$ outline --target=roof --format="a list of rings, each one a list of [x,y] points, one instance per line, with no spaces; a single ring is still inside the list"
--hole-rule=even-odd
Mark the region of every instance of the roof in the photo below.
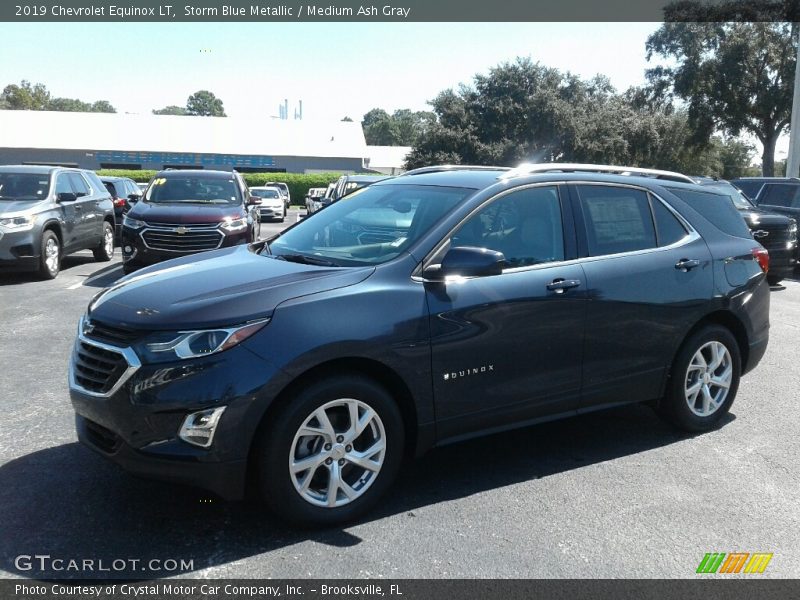
[[[223,117],[198,117],[163,115],[0,110],[0,147],[28,149],[103,150],[232,154],[248,155],[362,158],[368,154],[361,125],[357,122],[265,119],[260,121],[249,118]]]
[[[367,151],[366,156],[369,160],[368,167],[372,169],[387,168],[393,168],[398,169],[402,168],[405,163],[406,158],[412,149],[410,146],[367,146]]]
[[[376,184],[377,185],[405,184],[414,185],[426,185],[460,187],[476,189],[481,189],[498,182],[499,177],[507,171],[499,167],[495,170],[486,169],[478,170],[460,169],[454,167],[449,169],[424,172],[416,174],[404,174],[387,181]]]
[[[529,174],[549,172],[589,172],[643,176],[688,183],[695,183],[691,177],[677,172],[646,168],[615,165],[608,165],[573,163],[523,163],[517,167],[507,172],[503,177],[516,177]]]
[[[56,170],[78,170],[76,169],[71,169],[57,166],[37,165],[2,165],[0,168],[0,172],[28,173],[33,174],[48,174]]]

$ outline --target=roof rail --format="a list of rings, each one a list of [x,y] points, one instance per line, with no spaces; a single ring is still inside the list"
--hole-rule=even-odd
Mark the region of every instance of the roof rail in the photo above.
[[[587,172],[649,177],[685,183],[696,183],[691,177],[676,172],[637,167],[568,163],[524,163],[500,176],[501,179],[550,172]]]
[[[439,165],[423,167],[410,170],[403,173],[399,176],[420,175],[430,173],[434,173],[457,170],[482,171],[499,171],[497,170],[509,171],[508,167],[487,166],[475,165],[457,165],[450,164],[446,165]]]

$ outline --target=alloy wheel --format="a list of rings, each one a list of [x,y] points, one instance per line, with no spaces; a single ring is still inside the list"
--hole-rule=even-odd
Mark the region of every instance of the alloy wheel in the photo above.
[[[717,341],[710,341],[699,348],[690,361],[685,378],[685,398],[689,408],[693,414],[702,417],[707,417],[713,414],[724,404],[729,392],[733,378],[733,363],[730,353],[725,345]]]
[[[289,472],[293,485],[302,498],[313,505],[331,508],[347,505],[362,496],[375,481],[384,463],[386,448],[386,435],[383,423],[376,411],[364,402],[353,399],[338,399],[320,406],[304,420],[294,437],[289,454]]]
[[[58,270],[60,250],[57,239],[50,237],[52,238],[47,239],[45,246],[45,264],[50,273],[54,273]]]

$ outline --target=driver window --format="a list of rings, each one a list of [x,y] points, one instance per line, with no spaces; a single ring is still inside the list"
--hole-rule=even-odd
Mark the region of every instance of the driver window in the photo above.
[[[526,188],[504,195],[467,220],[451,239],[450,247],[470,246],[500,251],[505,255],[507,268],[512,268],[564,260],[564,247],[562,221],[558,192],[555,186]]]

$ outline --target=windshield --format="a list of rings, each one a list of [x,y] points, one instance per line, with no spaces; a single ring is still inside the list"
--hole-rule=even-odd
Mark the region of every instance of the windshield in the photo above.
[[[737,208],[742,209],[753,209],[754,207],[744,194],[737,188],[731,184],[726,184],[722,183],[708,186],[703,186],[722,194],[723,194],[729,197]]]
[[[251,193],[262,198],[269,199],[278,199],[282,196],[278,190],[263,190],[251,189]]]
[[[50,189],[50,182],[48,174],[11,173],[4,172],[0,174],[0,200],[25,201],[38,201],[48,197]]]
[[[187,176],[185,177],[163,177],[155,179],[147,192],[145,201],[155,203],[203,203],[232,205],[241,204],[241,199],[239,189],[234,180],[217,177]]]
[[[396,257],[416,241],[447,213],[475,190],[466,188],[441,187],[395,184],[365,187],[332,204],[291,229],[273,241],[269,247],[273,257],[333,266],[350,266],[380,264]]]

